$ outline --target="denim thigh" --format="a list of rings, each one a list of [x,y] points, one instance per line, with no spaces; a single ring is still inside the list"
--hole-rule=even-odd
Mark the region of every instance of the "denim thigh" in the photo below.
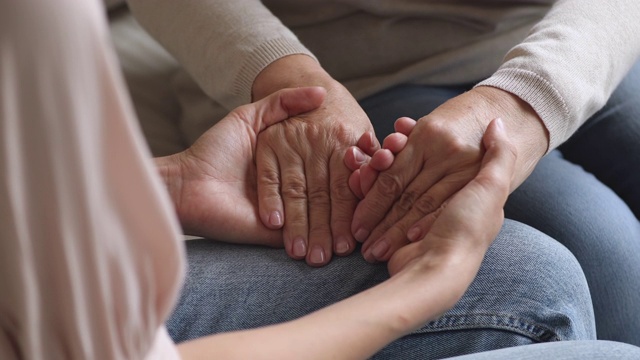
[[[566,159],[581,166],[588,172],[593,174],[625,201],[638,219],[640,219],[640,61],[634,66],[614,92],[604,107],[587,121],[560,149]]]
[[[543,359],[566,360],[581,360],[585,359],[596,360],[635,360],[640,359],[640,348],[627,344],[609,341],[565,341],[560,342],[537,344],[524,347],[519,347],[504,349],[457,357],[449,359],[450,360],[536,360]]]
[[[640,346],[640,224],[624,201],[591,174],[586,172],[580,167],[564,159],[558,151],[554,151],[542,160],[531,175],[510,197],[505,207],[505,216],[528,224],[547,234],[565,245],[578,259],[587,277],[593,301],[599,338],[626,342]]]
[[[523,224],[507,220],[494,244],[490,247],[478,275],[459,303],[444,315],[387,347],[378,354],[377,358],[441,358],[511,346],[558,340],[591,339],[595,337],[592,307],[585,279],[578,263],[568,250],[545,235]],[[193,240],[186,243],[189,268],[186,282],[177,306],[167,325],[173,340],[182,341],[214,333],[264,326],[294,319],[353,295],[387,279],[388,273],[385,264],[369,265],[358,252],[346,257],[337,257],[324,268],[311,268],[303,262],[291,260],[281,249],[226,244],[207,240]]]

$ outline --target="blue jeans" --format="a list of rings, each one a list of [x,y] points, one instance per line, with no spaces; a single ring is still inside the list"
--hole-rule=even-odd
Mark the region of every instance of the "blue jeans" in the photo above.
[[[585,123],[574,136],[557,150],[544,157],[530,177],[510,197],[505,208],[505,216],[532,226],[562,243],[576,256],[584,271],[591,290],[596,319],[598,338],[640,345],[640,221],[640,189],[640,104],[640,64],[638,62],[616,90],[605,107]],[[381,139],[393,130],[393,121],[400,116],[422,117],[447,100],[467,90],[468,86],[434,88],[408,85],[395,88],[366,99],[361,102],[371,119],[378,135]]]
[[[507,220],[494,244],[490,247],[477,277],[459,303],[441,317],[388,346],[378,354],[376,358],[434,359],[534,343],[561,340],[583,340],[595,338],[592,307],[585,279],[578,263],[568,250],[549,237],[523,224]],[[207,240],[193,240],[186,243],[189,267],[185,285],[175,312],[167,323],[170,334],[178,342],[213,333],[257,327],[294,319],[368,288],[389,278],[385,264],[372,265],[365,262],[358,252],[343,258],[336,258],[324,268],[311,268],[304,263],[291,260],[281,249],[233,245]]]
[[[640,359],[640,348],[626,344],[608,341],[566,341],[564,342],[558,342],[538,344],[525,347],[517,347],[498,350],[465,356],[457,357],[454,360],[538,360],[542,359],[565,360],[599,359],[603,360],[618,359],[622,359],[635,360]]]

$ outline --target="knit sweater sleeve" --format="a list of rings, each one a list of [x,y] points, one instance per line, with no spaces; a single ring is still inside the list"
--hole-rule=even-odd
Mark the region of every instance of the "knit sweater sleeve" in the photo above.
[[[640,54],[640,2],[636,0],[558,0],[549,12],[531,31],[524,41],[510,50],[498,71],[477,86],[493,86],[515,94],[532,106],[544,123],[550,134],[549,152],[573,135],[582,123],[602,107]]]
[[[176,58],[208,95],[227,108],[231,109],[251,101],[251,88],[254,80],[261,70],[274,61],[285,56],[295,54],[305,54],[313,57],[310,51],[300,43],[295,35],[286,27],[259,0],[129,0],[129,5],[137,19]]]

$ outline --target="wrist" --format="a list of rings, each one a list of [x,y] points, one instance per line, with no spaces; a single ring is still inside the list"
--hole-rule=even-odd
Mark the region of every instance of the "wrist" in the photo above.
[[[392,292],[399,303],[395,304],[393,312],[387,315],[396,321],[387,320],[397,332],[405,332],[399,335],[404,335],[409,332],[440,316],[454,306],[464,294],[477,274],[485,253],[486,249],[455,246],[444,249],[433,249],[421,254],[388,280],[388,286],[395,282],[396,289]]]
[[[469,274],[473,278],[482,260],[491,242],[477,241],[465,241],[453,240],[439,243],[433,239],[429,239],[421,242],[415,250],[421,254],[407,264],[397,275],[401,275],[406,276],[414,281],[419,281],[424,274],[430,270],[437,269],[437,273],[444,273],[450,270],[457,275]]]
[[[320,65],[317,61],[309,56],[300,54],[296,54],[283,57],[271,63],[260,72],[254,81],[252,88],[252,101],[257,101],[281,89],[308,86],[321,86],[328,89],[336,82]]]
[[[180,201],[183,183],[181,162],[180,157],[180,153],[172,155],[158,158],[154,158],[154,162],[161,178],[164,183],[172,202],[173,203],[177,213],[179,214]]]
[[[500,89],[488,86],[480,86],[472,89],[492,107],[498,111],[493,113],[502,118],[506,131],[516,150],[517,156],[515,172],[511,187],[512,191],[524,181],[531,173],[541,158],[547,153],[549,146],[549,133],[542,120],[531,106],[516,95]],[[494,119],[490,117],[488,122]]]

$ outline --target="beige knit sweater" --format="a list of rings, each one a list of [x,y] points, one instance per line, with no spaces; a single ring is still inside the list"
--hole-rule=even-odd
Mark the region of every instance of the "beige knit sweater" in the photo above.
[[[438,85],[477,83],[497,87],[515,94],[530,104],[542,119],[550,133],[550,150],[562,143],[590,116],[602,106],[640,54],[640,0],[471,0],[467,1],[369,0],[233,0],[130,0],[130,5],[139,20],[184,66],[210,97],[229,109],[250,101],[251,86],[258,73],[271,62],[289,54],[307,54],[316,57],[328,72],[347,87],[359,99],[391,86],[403,83]]]

